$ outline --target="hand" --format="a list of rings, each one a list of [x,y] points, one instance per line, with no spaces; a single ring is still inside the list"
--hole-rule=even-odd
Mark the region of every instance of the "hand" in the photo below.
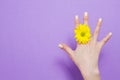
[[[101,41],[97,41],[97,40],[99,33],[102,21],[101,17],[98,21],[97,25],[93,34],[92,35],[91,40],[86,44],[78,44],[77,42],[77,46],[75,50],[73,50],[68,46],[65,44],[59,44],[59,47],[68,53],[68,54],[72,60],[77,66],[81,72],[83,76],[84,79],[87,80],[100,80],[100,76],[98,66],[98,61],[100,53],[100,52],[102,48],[108,40],[109,40],[112,35],[111,31],[105,38],[104,37]],[[87,24],[88,26],[88,16],[87,12],[85,12],[84,16],[83,20],[84,18],[84,24]],[[79,20],[78,16],[75,16],[75,26],[78,26],[80,24],[80,20]]]

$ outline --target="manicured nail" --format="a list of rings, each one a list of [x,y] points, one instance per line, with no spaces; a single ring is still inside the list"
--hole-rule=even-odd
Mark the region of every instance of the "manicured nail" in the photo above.
[[[99,18],[100,23],[102,20],[102,18]]]
[[[77,16],[76,14],[75,19],[78,19],[78,15]]]
[[[86,12],[85,11],[84,16],[88,16],[88,13]]]
[[[109,35],[112,35],[112,32],[110,32]]]
[[[59,48],[63,48],[63,45],[61,44],[58,45]]]

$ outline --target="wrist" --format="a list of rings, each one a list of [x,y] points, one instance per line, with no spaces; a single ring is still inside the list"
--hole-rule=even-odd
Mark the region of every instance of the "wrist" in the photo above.
[[[89,69],[91,68],[87,69],[83,69],[79,68],[79,70],[80,70],[82,75],[84,79],[85,80],[100,80],[100,73],[98,68],[99,67],[95,68]]]

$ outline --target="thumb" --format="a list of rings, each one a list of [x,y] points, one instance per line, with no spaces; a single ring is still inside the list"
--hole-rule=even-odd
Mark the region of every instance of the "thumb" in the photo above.
[[[73,56],[73,51],[68,45],[64,44],[59,44],[58,47],[62,49],[71,57]]]

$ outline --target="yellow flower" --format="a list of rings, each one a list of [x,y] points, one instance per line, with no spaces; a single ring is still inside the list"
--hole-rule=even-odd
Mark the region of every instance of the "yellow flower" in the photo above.
[[[90,40],[91,35],[89,26],[85,24],[81,24],[77,26],[74,31],[75,33],[75,38],[77,42],[77,43],[81,44],[85,44],[89,42]]]

